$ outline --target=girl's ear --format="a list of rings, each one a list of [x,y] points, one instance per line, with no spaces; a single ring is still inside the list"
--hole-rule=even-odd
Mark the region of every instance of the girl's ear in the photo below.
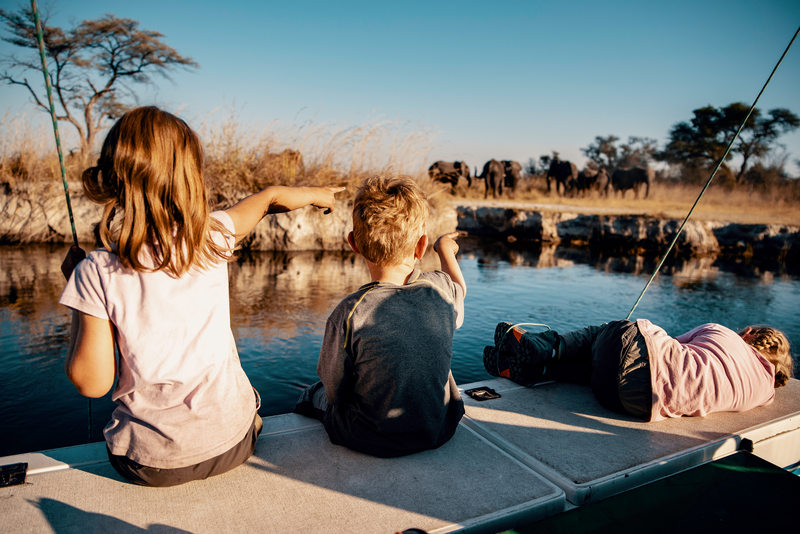
[[[427,249],[428,245],[428,236],[425,234],[423,234],[418,241],[416,245],[414,254],[415,260],[420,260],[424,255]]]
[[[354,238],[354,234],[351,230],[348,235],[347,238],[348,243],[353,251],[359,254],[361,254],[355,242]]]
[[[740,336],[746,343],[750,341],[750,340],[753,336],[751,327],[747,327],[742,331],[740,332]]]

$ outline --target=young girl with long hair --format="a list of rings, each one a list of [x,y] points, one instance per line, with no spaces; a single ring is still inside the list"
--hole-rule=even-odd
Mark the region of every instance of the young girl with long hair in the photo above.
[[[123,115],[109,131],[96,164],[81,175],[86,196],[105,207],[98,228],[103,247],[88,254],[72,246],[61,268],[69,280],[59,302],[73,310],[66,374],[83,396],[99,397],[107,393],[118,378],[112,397],[118,405],[104,431],[110,462],[125,479],[141,485],[170,486],[223,473],[243,463],[252,454],[262,422],[257,413],[257,396],[240,364],[230,324],[227,266],[237,241],[247,235],[264,216],[312,205],[332,212],[339,187],[269,187],[240,201],[228,210],[210,213],[203,175],[203,151],[200,140],[184,121],[155,107],[139,107]]]

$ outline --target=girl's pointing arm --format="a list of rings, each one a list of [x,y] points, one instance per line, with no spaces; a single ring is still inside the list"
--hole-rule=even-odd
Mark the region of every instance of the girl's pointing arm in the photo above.
[[[233,221],[237,240],[241,239],[249,233],[264,216],[271,213],[281,213],[312,205],[316,207],[325,209],[325,214],[332,213],[335,202],[334,194],[343,191],[346,187],[299,187],[271,186],[255,194],[248,196],[230,208],[226,211]]]

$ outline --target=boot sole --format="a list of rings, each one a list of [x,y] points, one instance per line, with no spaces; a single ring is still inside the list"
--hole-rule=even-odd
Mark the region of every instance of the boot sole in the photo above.
[[[541,380],[545,370],[545,363],[549,358],[536,357],[539,350],[525,335],[527,331],[519,327],[512,327],[513,323],[503,322],[497,325],[494,338],[496,346],[503,345],[500,349],[495,349],[498,361],[501,354],[508,362],[508,377],[504,374],[499,375],[495,374],[492,376],[504,376],[521,385],[530,386]],[[486,350],[483,357],[486,358]]]

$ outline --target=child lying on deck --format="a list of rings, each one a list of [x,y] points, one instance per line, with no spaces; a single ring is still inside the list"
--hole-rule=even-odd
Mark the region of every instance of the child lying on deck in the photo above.
[[[348,237],[350,247],[365,258],[372,280],[340,303],[329,317],[317,368],[321,380],[305,390],[294,411],[323,421],[332,443],[379,457],[397,457],[439,447],[452,437],[464,412],[463,404],[450,370],[453,334],[463,321],[466,285],[455,256],[458,249],[454,233],[440,237],[434,246],[442,265],[442,271],[421,272],[413,265],[425,253],[428,242],[426,231],[428,205],[424,194],[413,180],[400,177],[375,176],[366,180],[356,196],[353,211],[353,230]]]
[[[597,399],[607,408],[651,421],[687,415],[702,417],[712,412],[743,411],[772,403],[776,389],[786,384],[792,375],[793,364],[788,341],[782,332],[767,326],[750,326],[738,333],[718,324],[705,324],[674,338],[648,320],[640,319],[635,322],[616,321],[559,335],[552,330],[541,333],[530,333],[507,322],[498,324],[495,333],[495,346],[485,347],[484,366],[491,375],[506,377],[525,386],[548,380],[590,384]]]

